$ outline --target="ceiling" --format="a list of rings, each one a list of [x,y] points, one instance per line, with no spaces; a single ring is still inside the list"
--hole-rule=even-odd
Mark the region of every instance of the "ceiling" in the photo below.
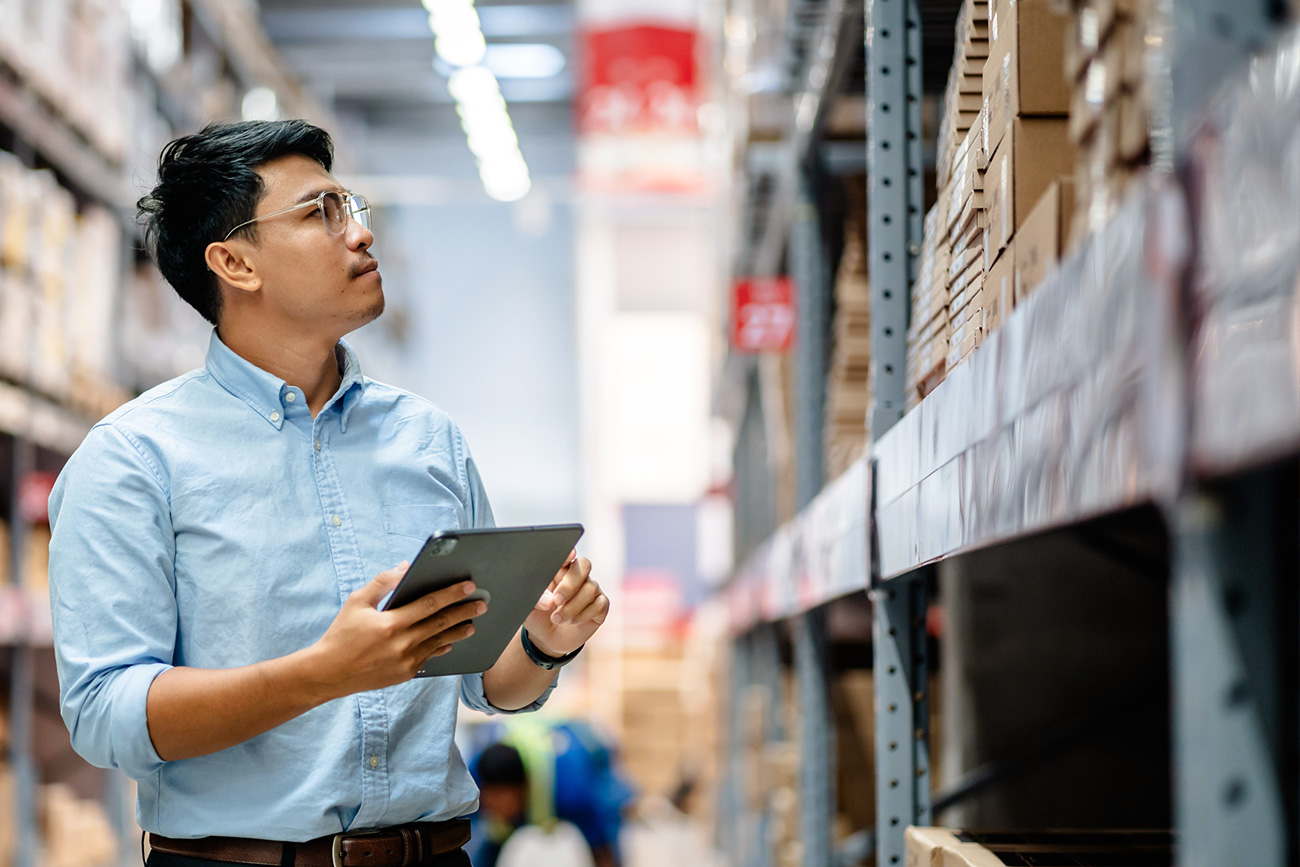
[[[428,24],[429,16],[419,0],[260,0],[262,24],[282,58],[311,94],[333,111],[341,123],[370,141],[465,140],[447,86],[447,66],[435,66],[434,38]],[[574,85],[574,6],[571,0],[532,0],[511,2],[477,0],[476,4],[489,50],[501,45],[544,45],[556,48],[565,61],[560,73],[542,78],[497,77],[526,157],[531,145],[553,150],[560,140],[571,143],[573,126],[571,104]],[[419,166],[403,165],[402,171],[420,171]]]

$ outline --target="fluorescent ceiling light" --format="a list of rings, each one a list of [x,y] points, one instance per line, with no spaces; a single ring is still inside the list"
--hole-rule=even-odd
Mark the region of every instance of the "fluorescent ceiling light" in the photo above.
[[[530,78],[548,78],[559,74],[566,66],[565,56],[555,45],[541,43],[506,43],[487,46],[482,63],[499,78],[523,79]]]

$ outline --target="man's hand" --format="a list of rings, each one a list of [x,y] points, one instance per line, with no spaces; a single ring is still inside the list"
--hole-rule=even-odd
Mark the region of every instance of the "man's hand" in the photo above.
[[[323,637],[309,648],[275,659],[231,669],[203,669],[180,666],[163,671],[152,683],[147,698],[147,725],[156,752],[166,761],[205,755],[242,743],[329,701],[358,692],[382,688],[411,680],[427,658],[448,652],[452,644],[474,633],[468,620],[486,610],[486,603],[462,601],[474,588],[471,582],[461,582],[391,611],[378,611],[379,602],[397,585],[409,566],[404,564],[380,574],[366,586],[351,594]]]
[[[411,680],[427,659],[450,652],[452,644],[473,635],[475,626],[467,621],[485,612],[488,606],[482,601],[461,602],[476,588],[472,582],[465,581],[432,593],[397,609],[382,612],[377,606],[398,583],[410,566],[407,562],[381,573],[368,584],[350,595],[332,624],[314,648],[325,661],[325,670],[333,672],[339,696],[386,687]]]
[[[555,657],[563,656],[581,647],[605,621],[609,612],[609,600],[595,580],[591,578],[592,564],[585,558],[578,558],[575,551],[552,581],[524,623],[535,646],[545,654]]]

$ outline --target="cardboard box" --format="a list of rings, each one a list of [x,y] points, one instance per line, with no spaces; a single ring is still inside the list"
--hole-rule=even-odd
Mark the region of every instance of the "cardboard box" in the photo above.
[[[986,261],[991,265],[1029,214],[1037,200],[1052,182],[1073,172],[1075,165],[1075,149],[1068,139],[1066,118],[1017,118],[993,157],[986,175],[984,200],[987,211]]]
[[[1148,153],[1150,143],[1148,106],[1142,92],[1124,92],[1119,96],[1118,113],[1118,141],[1117,145],[1118,157],[1123,162],[1130,163],[1140,160]]]
[[[1062,178],[1052,183],[1017,231],[1014,243],[1014,302],[1016,306],[1033,291],[1056,265],[1067,247],[1070,223],[1075,213],[1075,184],[1073,178]]]
[[[1015,286],[1015,251],[1019,244],[1019,238],[1003,251],[990,270],[983,278],[984,326],[985,333],[990,333],[997,328],[1013,308],[1016,303]]]
[[[1099,20],[1096,9],[1091,7],[1085,6],[1069,17],[1067,24],[1066,48],[1064,56],[1066,78],[1072,82],[1078,82],[1085,73],[1087,64],[1098,52],[1101,46]]]
[[[1068,17],[1054,12],[1046,0],[1000,0],[990,8],[991,53],[984,67],[983,88],[989,133],[987,147],[990,153],[997,147],[1011,119],[1020,116],[1065,116],[1070,110],[1071,90],[1062,64],[1065,53]]]

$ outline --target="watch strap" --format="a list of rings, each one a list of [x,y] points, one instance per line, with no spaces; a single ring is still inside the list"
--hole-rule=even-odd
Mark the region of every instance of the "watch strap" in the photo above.
[[[558,669],[572,661],[581,651],[585,645],[581,646],[573,651],[561,657],[554,657],[544,653],[532,642],[526,628],[521,628],[521,640],[525,653],[534,664],[543,669],[548,670]]]

